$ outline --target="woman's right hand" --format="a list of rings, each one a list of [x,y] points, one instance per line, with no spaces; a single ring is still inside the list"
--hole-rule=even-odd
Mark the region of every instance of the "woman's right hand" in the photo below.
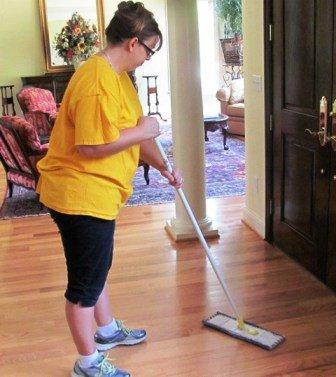
[[[157,137],[160,133],[159,125],[158,121],[155,117],[147,116],[143,116],[139,118],[137,125],[137,127],[140,127],[145,140],[146,139],[152,139]]]

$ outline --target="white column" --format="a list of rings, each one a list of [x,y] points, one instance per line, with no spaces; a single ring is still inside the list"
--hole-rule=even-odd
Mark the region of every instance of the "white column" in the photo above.
[[[204,163],[204,129],[200,69],[200,61],[197,8],[197,0],[167,0],[168,35],[169,43],[170,80],[171,96],[174,163],[182,172],[185,182],[183,188],[189,203],[206,237],[218,237],[218,231],[213,227],[211,219],[206,216],[205,180]],[[193,239],[197,237],[180,199],[176,195],[176,212],[175,217],[167,222],[166,231],[177,241],[182,240]]]

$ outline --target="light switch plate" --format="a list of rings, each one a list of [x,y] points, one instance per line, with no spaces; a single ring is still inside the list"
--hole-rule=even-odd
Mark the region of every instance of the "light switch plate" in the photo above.
[[[262,90],[262,77],[259,75],[252,75],[252,79],[253,87],[256,92],[261,92]]]

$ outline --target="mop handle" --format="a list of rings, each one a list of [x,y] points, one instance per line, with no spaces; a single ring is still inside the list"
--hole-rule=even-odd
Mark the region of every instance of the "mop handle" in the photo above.
[[[215,273],[234,311],[237,318],[241,318],[239,314],[238,310],[229,292],[226,284],[223,278],[224,274],[220,266],[216,260],[213,256],[210,250],[195,217],[191,208],[181,187],[176,190],[187,212],[202,245],[210,262]],[[155,137],[155,141],[157,146],[164,161],[164,163],[168,171],[172,173],[173,169],[163,149],[159,139]]]

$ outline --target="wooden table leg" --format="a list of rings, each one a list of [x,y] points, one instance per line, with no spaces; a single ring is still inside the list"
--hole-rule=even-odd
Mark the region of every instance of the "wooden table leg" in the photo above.
[[[209,139],[207,135],[207,130],[205,125],[204,134],[205,141],[209,141]]]
[[[149,185],[150,180],[149,177],[149,170],[150,168],[148,164],[145,164],[143,165],[144,169],[144,177],[147,185]]]
[[[223,144],[224,150],[228,150],[230,148],[227,145],[227,131],[228,127],[227,126],[227,122],[225,122],[225,124],[221,126],[221,129],[223,137]]]
[[[228,116],[217,119],[218,118],[210,119],[204,119],[204,135],[205,141],[209,141],[207,134],[210,130],[210,132],[214,132],[218,130],[219,129],[221,129],[223,140],[223,144],[224,150],[228,150],[229,148],[227,144],[228,131],[229,127],[227,123],[228,117],[226,117]]]

